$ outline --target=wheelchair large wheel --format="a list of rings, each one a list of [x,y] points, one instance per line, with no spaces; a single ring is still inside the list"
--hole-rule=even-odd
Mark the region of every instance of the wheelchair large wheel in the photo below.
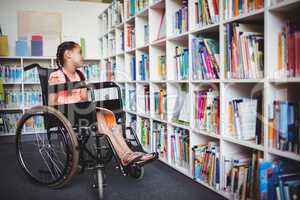
[[[18,122],[16,132],[16,150],[18,162],[26,175],[36,182],[40,184],[55,188],[61,187],[68,183],[76,172],[79,159],[78,141],[70,123],[62,113],[51,107],[45,106],[37,106],[25,112],[25,113]]]

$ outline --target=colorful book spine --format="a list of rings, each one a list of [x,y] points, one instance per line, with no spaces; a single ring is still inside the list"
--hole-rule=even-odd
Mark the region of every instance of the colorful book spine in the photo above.
[[[177,46],[175,47],[174,58],[174,65],[176,69],[177,75],[177,80],[187,80],[188,78],[188,48],[185,48]]]
[[[195,128],[202,130],[208,133],[219,134],[220,116],[220,104],[218,92],[211,89],[207,90],[204,90],[194,91],[195,99],[195,107],[194,111],[195,121]]]
[[[262,152],[256,151],[252,151],[252,157],[247,156],[243,155],[235,154],[224,156],[222,156],[223,174],[222,190],[223,190],[229,193],[233,196],[233,199],[238,199],[242,200],[251,199],[259,199],[259,187],[258,189],[259,183],[259,161],[262,157]]]
[[[140,76],[140,80],[149,80],[149,56],[146,54],[142,54],[141,57],[140,62],[139,60]]]
[[[3,82],[4,83],[18,83],[22,82],[22,68],[20,66],[14,65],[4,65],[0,64],[0,78]]]
[[[161,88],[159,91],[155,92],[154,93],[154,111],[157,117],[161,117],[159,118],[164,119],[166,118],[167,110],[167,95],[166,90],[165,88]]]
[[[269,106],[269,117],[268,134],[269,148],[279,149],[279,150],[292,152],[300,155],[300,149],[299,145],[300,141],[299,126],[299,104],[295,102],[281,101],[274,101],[273,104]]]
[[[136,80],[136,66],[135,57],[132,57],[130,60],[130,73],[131,79],[132,81]]]
[[[149,1],[147,0],[136,0],[136,4],[137,8],[138,11],[142,11],[144,8],[148,7],[149,3]]]
[[[210,38],[206,38],[198,37],[200,38],[196,38],[192,39],[192,63],[193,79],[196,80],[203,80],[216,79],[220,78],[219,53],[219,46],[218,41]]]
[[[300,27],[298,23],[294,20],[295,21],[290,21],[286,22],[282,29],[283,30],[278,33],[277,62],[277,66],[275,71],[274,78],[298,77],[300,76],[300,60],[299,56],[300,52],[300,33],[299,29]]]
[[[124,18],[124,6],[123,2],[115,0],[113,0],[112,3],[112,23],[113,25],[117,25],[123,22]]]
[[[24,71],[24,83],[39,83],[40,79],[39,81],[39,77],[38,70],[35,68],[27,71]]]
[[[145,85],[144,88],[144,108],[145,108],[144,112],[148,114],[150,113],[150,96],[149,85]]]
[[[127,4],[126,6],[127,12],[127,18],[134,16],[136,13],[136,0],[128,0],[124,2],[128,3]]]
[[[172,133],[170,135],[170,153],[169,162],[178,166],[189,168],[189,150],[189,134],[188,130],[176,127]]]
[[[188,31],[188,1],[184,0],[183,2],[182,0],[182,6],[179,10],[174,13],[173,18],[173,33],[176,34],[180,34]]]
[[[106,59],[105,66],[105,80],[112,81],[110,80],[115,80],[116,65],[116,61],[112,59],[108,59],[107,61]],[[95,75],[94,77],[96,78]]]
[[[21,106],[19,105],[23,105],[23,97],[22,92],[21,90],[13,89],[5,89],[4,91],[5,99],[2,105],[0,106],[3,108],[16,108]]]
[[[219,0],[194,0],[195,10],[195,21],[196,25],[201,26],[217,23],[219,22]]]
[[[225,47],[224,51],[226,56],[225,59],[225,78],[230,79],[250,79],[261,78],[263,77],[264,57],[264,38],[262,33],[260,33],[259,27],[249,24],[230,23],[226,25],[226,30]],[[250,29],[254,30],[251,32],[248,30]]]
[[[127,28],[127,48],[130,49],[135,48],[135,29],[134,25],[128,25]]]
[[[195,145],[192,149],[192,159],[193,163],[192,167],[192,171],[194,179],[199,181],[204,182],[218,190],[220,190],[220,148],[218,144],[214,142],[210,142],[207,144],[203,144]]]
[[[238,98],[234,99],[228,103],[227,109],[228,117],[227,123],[228,127],[227,132],[226,132],[228,136],[243,140],[246,140],[253,141],[258,144],[262,143],[261,142],[261,135],[260,131],[256,131],[258,123],[257,121],[258,111],[258,99]]]
[[[84,71],[85,77],[87,81],[92,82],[100,81],[99,76],[100,78],[101,71],[100,73],[100,68],[98,64],[88,64],[84,66]]]
[[[0,116],[1,120],[0,127],[0,134],[15,133],[16,129],[16,126],[18,122],[22,115],[22,113],[1,113]]]
[[[241,15],[246,14],[253,11],[258,10],[264,7],[264,0],[223,0],[223,5],[224,11],[223,15],[225,19],[227,19]]]
[[[145,149],[149,149],[150,141],[150,121],[147,119],[141,119],[140,124],[140,128],[141,140],[141,144],[145,147],[147,148]]]
[[[167,160],[168,158],[167,149],[168,151],[168,138],[167,125],[165,124],[154,121],[153,124],[153,131],[151,135],[150,136],[150,147],[151,145],[150,151],[153,152],[158,152],[161,159]]]

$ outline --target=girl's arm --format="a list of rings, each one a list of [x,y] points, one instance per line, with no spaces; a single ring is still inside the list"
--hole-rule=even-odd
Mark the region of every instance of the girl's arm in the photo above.
[[[57,101],[58,97],[56,93],[50,93],[52,94],[48,94],[48,105],[52,106],[53,105],[58,105],[58,99]]]
[[[48,105],[58,105],[58,97],[57,93],[52,93],[48,94]],[[58,73],[53,72],[55,73],[50,74],[49,80],[48,81],[49,85],[54,85],[59,83],[60,82],[58,77],[57,74]]]

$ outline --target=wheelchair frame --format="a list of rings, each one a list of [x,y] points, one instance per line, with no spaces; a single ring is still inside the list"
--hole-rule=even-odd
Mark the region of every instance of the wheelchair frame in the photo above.
[[[155,157],[153,159],[146,161],[138,161],[125,166],[122,163],[114,148],[110,139],[106,134],[97,132],[97,125],[89,126],[85,126],[77,127],[72,125],[73,132],[78,134],[75,135],[77,142],[75,149],[78,151],[78,161],[77,165],[81,166],[80,173],[84,172],[90,162],[94,162],[93,166],[88,168],[89,169],[97,170],[98,188],[99,199],[103,199],[103,174],[106,164],[114,157],[117,162],[117,164],[121,171],[123,176],[129,175],[135,178],[140,178],[143,174],[143,166],[148,163],[158,158],[158,152],[152,153]],[[48,81],[50,73],[56,69],[43,68],[38,64],[32,64],[24,68],[25,71],[35,68],[37,68],[40,80],[42,91],[43,106],[32,107],[30,110],[39,109],[55,109],[62,115],[59,117],[67,119],[65,115],[57,109],[60,106],[69,106],[73,104],[68,104],[56,106],[48,106],[48,93],[56,93],[62,91],[69,91],[76,89],[86,88],[92,92],[94,90],[106,88],[117,88],[118,94],[118,99],[114,100],[107,100],[95,102],[96,101],[74,104],[76,105],[89,103],[95,109],[98,107],[103,107],[112,110],[116,117],[117,121],[121,119],[123,135],[129,147],[134,150],[145,152],[133,128],[131,127],[125,127],[124,123],[125,121],[125,114],[124,114],[120,88],[115,82],[102,82],[90,85],[86,85],[84,81],[70,82],[63,84],[54,85],[48,86]],[[87,147],[88,141],[91,135],[95,137],[96,147],[96,151],[94,155]],[[16,134],[17,154],[18,151],[20,140],[22,130],[19,123],[18,124]],[[64,182],[54,186],[59,188],[63,186],[71,180],[75,173],[73,172],[68,179]],[[18,159],[19,163],[27,175],[31,176],[25,168],[23,160],[20,159],[20,153]],[[97,123],[96,112],[94,109],[94,114],[90,113],[89,114]],[[126,131],[129,130],[131,135],[133,136],[133,139],[126,138]],[[102,146],[101,143],[101,139],[108,144],[108,147]],[[87,160],[84,156],[85,152],[93,160]],[[103,150],[110,152],[107,156],[103,155]],[[49,137],[50,132],[47,128],[47,136]],[[137,143],[134,146],[132,142]]]

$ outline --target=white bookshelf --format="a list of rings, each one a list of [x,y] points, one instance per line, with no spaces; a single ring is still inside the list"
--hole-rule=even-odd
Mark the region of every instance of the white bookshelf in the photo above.
[[[254,150],[262,152],[264,159],[268,160],[274,157],[279,157],[289,159],[300,162],[300,155],[275,149],[269,148],[268,141],[268,107],[275,100],[291,100],[290,96],[282,99],[279,92],[280,88],[285,88],[288,92],[292,94],[299,90],[300,82],[300,77],[284,78],[274,78],[272,74],[276,65],[277,55],[277,34],[286,19],[290,18],[289,13],[296,13],[300,5],[300,0],[287,0],[281,3],[275,5],[271,4],[271,0],[265,0],[265,7],[236,17],[228,19],[223,19],[223,1],[220,0],[220,18],[218,23],[201,26],[195,24],[194,5],[194,1],[188,0],[189,18],[189,27],[188,31],[175,36],[172,31],[172,13],[178,10],[181,1],[173,0],[159,0],[155,2],[150,0],[149,6],[128,19],[126,17],[122,23],[114,25],[117,33],[125,31],[128,24],[135,24],[136,41],[135,48],[131,49],[126,49],[127,38],[125,34],[125,51],[116,50],[111,56],[116,59],[116,65],[123,69],[115,81],[126,88],[126,99],[128,102],[128,89],[136,89],[137,110],[130,110],[126,106],[125,111],[128,115],[137,117],[137,132],[139,135],[139,121],[142,119],[149,119],[152,125],[153,121],[160,122],[167,125],[169,132],[174,126],[188,130],[190,135],[190,148],[196,144],[211,141],[216,141],[220,146],[220,155],[226,155],[236,152],[241,152],[246,154]],[[225,24],[236,22],[255,24],[259,24],[264,30],[264,77],[256,79],[232,79],[228,80],[224,78],[224,38]],[[215,38],[219,41],[220,55],[220,79],[212,80],[193,80],[191,65],[192,65],[191,52],[189,52],[189,75],[188,80],[177,80],[175,68],[173,61],[173,50],[174,46],[179,45],[187,48],[191,51],[192,39],[198,36],[202,36]],[[247,141],[241,140],[228,136],[226,123],[227,109],[227,103],[231,98],[240,96],[253,97],[254,93],[261,101],[259,107],[261,111],[260,118],[262,138],[261,144],[257,144],[253,141]],[[220,133],[207,132],[194,127],[193,108],[194,104],[193,95],[193,91],[204,87],[211,87],[216,88],[220,96]],[[190,112],[189,125],[183,125],[172,121],[172,114],[174,107],[172,98],[176,95],[178,86],[186,84],[188,88],[191,103],[189,108]],[[166,88],[168,101],[166,118],[162,119],[154,113],[154,104],[153,93],[161,87]],[[150,59],[150,79],[145,81],[140,81],[138,70],[139,55],[144,52],[147,52]],[[149,85],[150,89],[150,114],[144,113],[141,99],[140,92],[144,85]],[[157,72],[158,55],[166,54],[166,79],[162,79]],[[166,37],[156,41],[160,18],[164,9],[166,16]],[[137,80],[130,80],[130,71],[129,60],[134,54],[136,57],[136,74]],[[192,178],[191,167],[192,163],[190,163],[190,167],[183,169],[176,166],[167,161],[168,160],[160,160],[170,166],[191,178]],[[233,199],[231,195],[221,190],[217,190],[205,183],[198,180],[199,183],[222,195],[228,199]],[[143,43],[143,25],[149,23],[149,43]],[[99,49],[103,49],[101,60],[105,60],[107,57],[106,51],[107,47],[104,41]],[[300,96],[295,94],[293,98],[299,102]],[[108,7],[100,16],[108,12],[112,8]],[[100,41],[106,40],[105,34],[100,37]],[[224,170],[221,165],[221,175]],[[124,16],[127,16],[125,8]],[[117,38],[117,46],[120,43]],[[108,29],[103,29],[105,33]]]
[[[33,82],[29,82],[25,80],[25,78],[24,67],[31,64],[36,63],[37,63],[44,67],[52,68],[56,66],[56,57],[45,57],[43,56],[39,57],[29,56],[25,57],[19,56],[0,56],[0,64],[9,66],[13,66],[15,65],[21,68],[21,79],[23,79],[19,82],[7,83],[3,82],[4,91],[8,89],[13,90],[17,90],[21,92],[22,96],[22,100],[23,104],[18,105],[11,107],[0,107],[0,113],[5,113],[10,114],[15,113],[19,113],[23,114],[26,110],[34,106],[32,105],[24,105],[24,95],[27,90],[33,90],[40,91],[41,93],[41,89],[39,80]],[[99,58],[85,58],[85,65],[88,64],[97,64],[100,68],[101,64],[101,63]],[[11,131],[8,133],[0,133],[0,137],[3,136],[11,136],[15,135],[15,133]],[[35,134],[31,132],[29,132],[25,134]],[[88,79],[87,82],[91,82]]]

